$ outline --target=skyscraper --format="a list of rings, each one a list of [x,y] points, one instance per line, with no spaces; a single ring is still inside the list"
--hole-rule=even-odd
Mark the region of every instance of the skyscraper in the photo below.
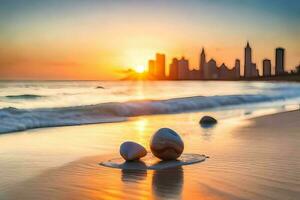
[[[235,78],[239,79],[240,77],[240,61],[241,60],[237,59],[235,61],[234,71],[235,69]]]
[[[259,72],[257,68],[256,63],[252,63],[251,66],[251,71],[252,69],[251,74],[250,78],[251,77],[258,77],[259,76]]]
[[[267,59],[264,59],[263,62],[263,75],[264,77],[268,77],[271,76],[271,60]]]
[[[204,48],[202,48],[202,51],[200,56],[199,71],[199,79],[202,79],[204,76],[204,67],[206,63],[206,58]]]
[[[199,70],[193,69],[189,71],[189,80],[199,80]]]
[[[245,48],[245,52],[244,67],[244,75],[246,78],[251,77],[252,77],[253,68],[252,63],[252,52],[251,48],[249,44],[249,42],[247,42],[247,44]]]
[[[148,71],[150,75],[154,75],[155,73],[155,61],[153,60],[149,60],[148,63]]]
[[[284,74],[284,50],[285,52],[284,48],[276,48],[276,52],[275,55],[276,53],[275,62],[275,75],[280,75]]]
[[[224,80],[228,79],[230,78],[229,73],[230,70],[228,69],[224,63],[222,63],[220,67],[218,69],[218,78]]]
[[[210,59],[204,66],[204,79],[217,79],[218,77],[217,68],[216,61],[214,59]]]
[[[158,79],[164,79],[165,77],[165,56],[166,55],[157,53],[156,55],[155,70],[155,74]]]
[[[189,79],[189,64],[188,60],[186,60],[183,56],[178,62],[178,79],[182,80],[186,80]]]
[[[177,58],[173,58],[172,63],[170,65],[170,72],[169,76],[171,80],[177,80],[178,78],[178,60]]]

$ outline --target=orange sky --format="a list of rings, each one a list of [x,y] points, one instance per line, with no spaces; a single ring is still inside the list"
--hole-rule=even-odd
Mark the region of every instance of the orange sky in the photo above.
[[[0,79],[99,79],[103,80],[118,79],[125,75],[121,71],[129,68],[147,64],[147,60],[153,58],[156,52],[166,53],[168,62],[175,56],[184,56],[190,60],[191,68],[196,68],[198,64],[199,54],[203,45],[206,49],[208,58],[212,57],[216,59],[218,64],[224,62],[229,66],[233,65],[235,58],[240,58],[243,64],[243,49],[248,39],[253,49],[253,56],[260,69],[263,58],[270,58],[274,65],[274,49],[279,46],[286,47],[286,64],[289,70],[300,62],[299,36],[300,32],[299,26],[295,26],[299,18],[299,14],[295,15],[275,12],[277,8],[273,7],[274,13],[258,6],[250,4],[246,7],[235,2],[231,4],[190,1],[185,3],[178,1],[169,4],[156,1],[152,3],[130,1],[126,4],[119,2],[86,2],[74,1],[74,4],[66,3],[61,4],[55,1],[47,4],[36,1],[30,1],[26,4],[4,5],[0,9],[0,19]]]

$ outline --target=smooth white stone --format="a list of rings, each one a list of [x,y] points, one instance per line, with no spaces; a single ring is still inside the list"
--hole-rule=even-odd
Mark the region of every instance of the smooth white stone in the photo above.
[[[172,129],[166,128],[160,128],[152,137],[150,143],[150,148],[152,153],[157,157],[163,160],[174,160],[178,158],[182,153],[184,149],[184,144],[182,140],[178,134],[174,131]]]
[[[141,145],[137,143],[129,141],[122,143],[120,147],[120,154],[126,161],[130,161],[137,160],[145,156],[146,156],[147,152],[145,148]]]

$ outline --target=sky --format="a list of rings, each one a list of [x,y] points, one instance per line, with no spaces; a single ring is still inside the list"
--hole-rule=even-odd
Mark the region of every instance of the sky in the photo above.
[[[261,71],[262,59],[267,58],[272,59],[272,67],[274,63],[275,48],[280,46],[286,48],[286,69],[290,70],[300,63],[300,1],[296,0],[191,0],[158,0],[147,1],[139,0],[116,0],[112,1],[90,0],[59,0],[44,1],[40,0],[0,0],[0,79],[43,80],[115,80],[124,76],[123,71],[129,68],[134,68],[147,65],[147,60],[153,58],[156,52],[165,53],[168,63],[174,57],[185,56],[190,62],[190,69],[198,67],[200,50],[204,46],[208,59],[215,58],[218,64],[226,63],[229,67],[233,66],[236,58],[240,59],[243,66],[244,48],[248,39],[253,51],[253,59]]]

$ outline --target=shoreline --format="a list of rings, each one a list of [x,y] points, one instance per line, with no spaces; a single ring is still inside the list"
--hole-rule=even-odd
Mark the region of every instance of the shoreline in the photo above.
[[[298,109],[290,110],[281,112],[273,113],[268,114],[260,116],[254,116],[253,118],[249,118],[249,120],[255,120],[253,121],[260,120],[265,120],[267,118],[272,117],[276,117],[276,116],[285,114],[286,115],[294,113],[298,113],[299,112],[300,114],[300,108]]]
[[[97,79],[83,80],[85,79],[80,80],[72,79],[73,80],[53,79],[46,80],[44,79],[32,79],[34,80],[28,79],[23,80],[19,79],[0,79],[0,82],[15,82],[13,81],[22,82],[49,82],[56,82],[54,81],[62,82],[67,81],[65,82],[79,81],[86,82],[84,81],[98,82],[96,81],[104,82],[108,82],[113,81],[111,82],[126,81],[147,81],[151,82],[160,81],[234,81],[232,82],[239,81],[249,81],[258,82],[263,81],[270,82],[274,81],[275,82],[279,81],[280,82],[300,82],[300,75],[298,74],[293,74],[293,75],[273,76],[266,77],[250,78],[230,79],[191,79],[181,80],[161,79],[163,80],[155,79],[151,80],[147,79],[135,79],[129,80],[131,79],[125,80],[127,79],[105,80]]]
[[[296,82],[296,83],[300,82],[300,74],[289,74],[285,75],[280,75],[264,76],[252,77],[246,78],[242,76],[240,78],[228,79],[171,79],[167,78],[163,79],[148,79],[144,77],[137,77],[133,79],[127,78],[129,79],[123,78],[125,79],[121,79],[118,81],[205,81],[234,81],[232,82],[239,81],[258,82],[264,81],[265,82]]]
[[[298,133],[296,132],[300,130],[300,125],[297,119],[300,119],[300,109],[295,109],[297,110],[293,110],[275,113],[268,114],[266,115],[258,116],[248,119],[249,122],[253,122],[251,126],[245,127],[250,129],[252,128],[270,130],[275,133],[279,133],[289,128],[289,132]]]

